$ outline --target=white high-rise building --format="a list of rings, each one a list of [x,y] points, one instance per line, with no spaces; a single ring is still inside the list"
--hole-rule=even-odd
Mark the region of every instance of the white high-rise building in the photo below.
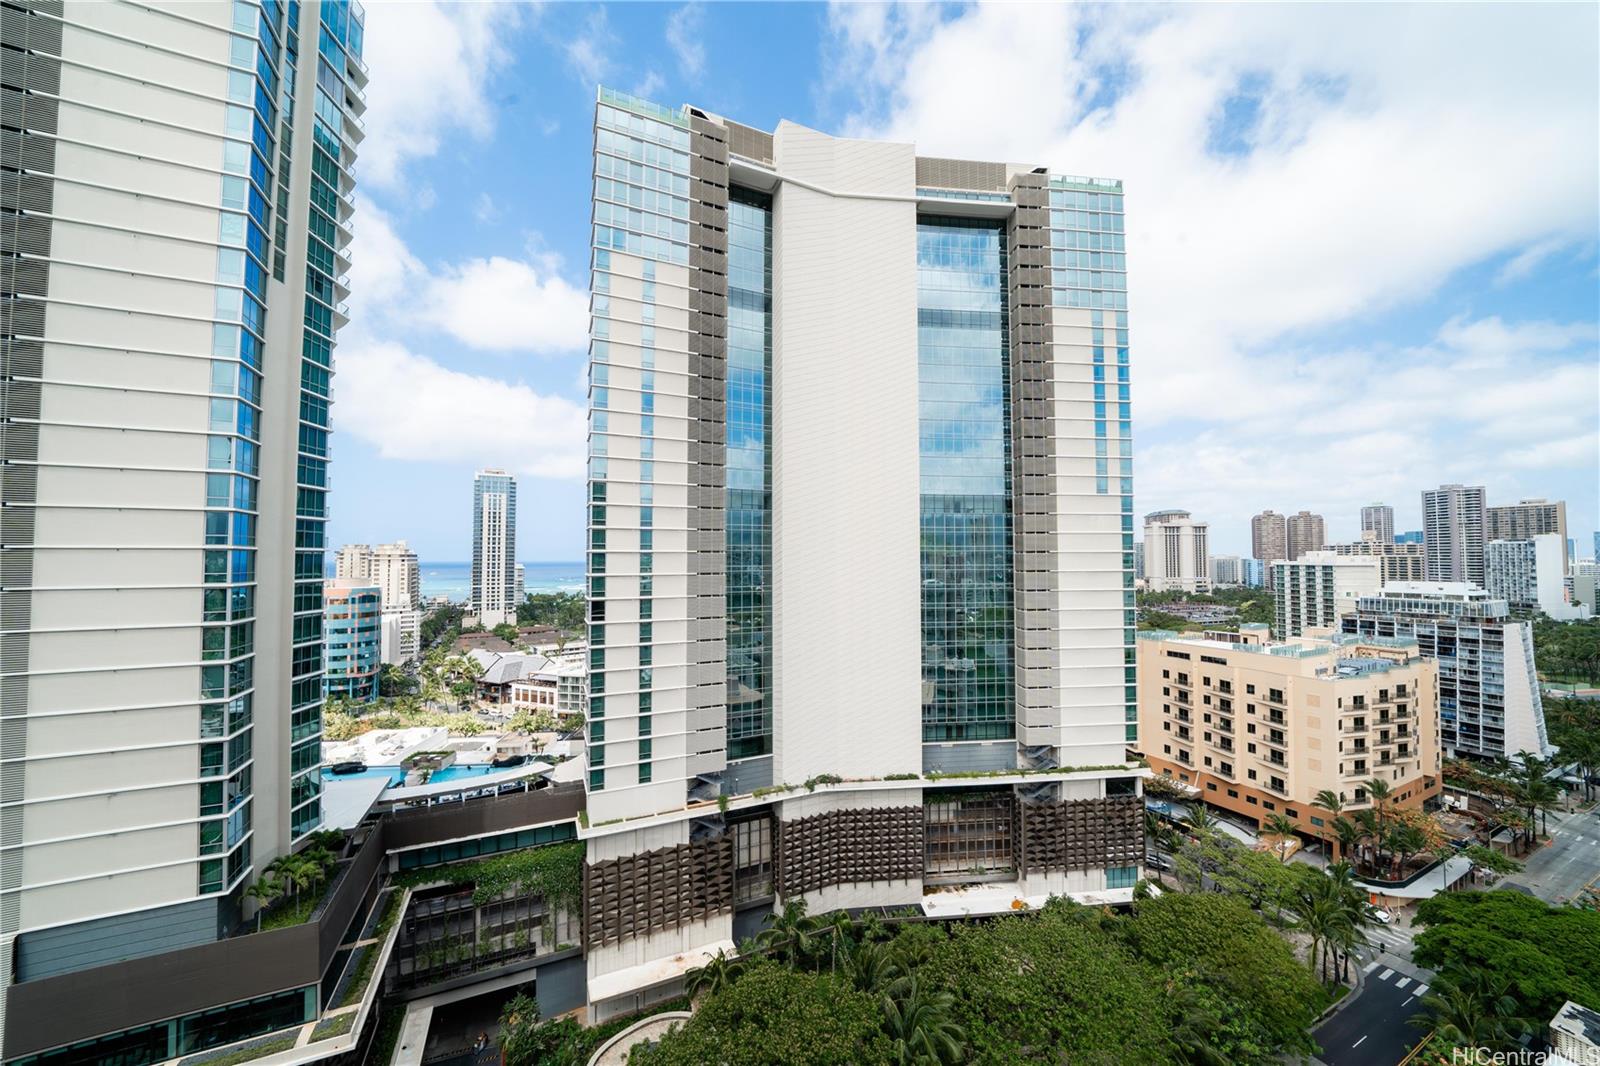
[[[516,480],[504,470],[491,469],[480,471],[475,475],[473,489],[473,553],[471,575],[470,610],[484,626],[491,627],[507,622],[515,622],[517,598],[516,557]]]
[[[1552,534],[1558,537],[1562,550],[1561,565],[1564,571],[1571,562],[1567,533],[1566,506],[1564,501],[1550,501],[1542,498],[1523,499],[1516,504],[1488,506],[1486,510],[1486,541],[1499,540],[1527,540],[1540,535]]]
[[[1212,582],[1207,523],[1194,521],[1188,511],[1169,510],[1150,513],[1145,517],[1144,534],[1146,587],[1153,591],[1174,591],[1203,592],[1209,589]]]
[[[1305,635],[1311,630],[1338,630],[1342,614],[1355,610],[1360,597],[1376,594],[1382,584],[1380,563],[1377,558],[1341,555],[1331,550],[1307,552],[1297,559],[1273,563],[1275,574],[1273,583],[1276,608],[1274,634],[1280,641]]]
[[[362,11],[351,3],[146,3],[27,0],[3,10],[4,175],[0,175],[0,381],[4,511],[0,691],[4,718],[0,804],[0,1014],[7,1061],[78,1041],[124,1009],[97,1001],[72,1015],[13,1017],[8,1006],[18,990],[115,962],[218,941],[249,911],[244,889],[266,863],[289,852],[321,825],[322,620],[331,379],[336,330],[345,324],[354,163],[363,133]],[[152,1040],[163,1060],[199,1022],[181,1011],[142,1019],[139,1033],[103,1052],[141,1062]],[[206,1024],[230,1025],[239,1012],[316,1003],[294,988],[286,1000],[208,1007]],[[183,972],[170,985],[205,986],[210,975]],[[177,1001],[205,998],[189,986]]]
[[[1467,582],[1482,588],[1484,581],[1484,550],[1487,524],[1484,487],[1454,484],[1421,493],[1428,581],[1454,583]]]
[[[1524,750],[1544,758],[1551,755],[1534,657],[1531,623],[1510,621],[1507,602],[1467,583],[1401,583],[1385,586],[1378,594],[1361,598],[1355,611],[1342,616],[1342,631],[1368,637],[1415,637],[1423,654],[1439,661],[1440,742],[1446,756],[1512,757]]]
[[[343,545],[336,553],[336,579],[374,585],[382,592],[382,661],[387,664],[401,664],[414,660],[420,652],[421,595],[419,558],[405,540],[389,544],[372,545],[360,544]]]
[[[1381,503],[1375,503],[1361,508],[1361,523],[1360,528],[1362,533],[1372,532],[1379,544],[1392,544],[1394,540],[1394,512],[1391,506]]]
[[[1212,555],[1211,560],[1211,581],[1214,586],[1238,586],[1244,584],[1244,575],[1243,560],[1237,555]]]
[[[769,133],[688,107],[675,111],[602,89],[596,127],[589,476],[590,681],[585,950],[593,1017],[606,1018],[756,926],[778,901],[805,900],[815,912],[838,907],[964,905],[984,912],[1005,890],[963,895],[972,884],[1009,881],[1021,895],[1129,896],[1143,856],[1138,769],[1124,761],[1137,727],[1133,656],[1134,545],[1122,185],[1016,165],[918,157],[913,145],[836,138],[786,121]],[[935,784],[932,771],[987,771]],[[1026,777],[1023,769],[1102,767]]]
[[[1562,562],[1566,554],[1565,542],[1557,533],[1547,533],[1520,540],[1492,540],[1485,548],[1486,589],[1491,595],[1505,600],[1513,610],[1539,611],[1558,621],[1574,620],[1589,615],[1588,609],[1568,602],[1567,581]]]

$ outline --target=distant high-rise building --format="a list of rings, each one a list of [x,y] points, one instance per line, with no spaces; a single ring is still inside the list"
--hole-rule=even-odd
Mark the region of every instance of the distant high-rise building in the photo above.
[[[1600,585],[1600,562],[1589,560],[1574,563],[1570,580],[1571,590],[1571,599],[1574,605],[1586,605],[1593,614],[1600,615],[1600,596],[1597,596],[1597,585]]]
[[[1524,749],[1544,758],[1551,753],[1534,659],[1531,623],[1511,621],[1507,602],[1466,583],[1397,583],[1359,601],[1356,611],[1342,618],[1343,631],[1367,637],[1415,637],[1423,654],[1440,662],[1440,740],[1446,756],[1511,757]]]
[[[1398,543],[1392,540],[1380,540],[1377,531],[1367,530],[1362,533],[1361,539],[1355,542],[1331,545],[1329,549],[1341,555],[1375,557],[1380,561],[1382,582],[1387,583],[1398,581],[1423,581],[1426,575],[1426,559],[1424,546],[1420,543]]]
[[[1414,544],[1421,545],[1425,543],[1424,533],[1420,530],[1414,531],[1406,531],[1396,534],[1394,539],[1396,544]]]
[[[1275,636],[1281,640],[1304,635],[1311,629],[1338,630],[1342,614],[1355,610],[1358,599],[1376,593],[1382,584],[1378,559],[1343,555],[1324,550],[1304,553],[1299,559],[1274,562]]]
[[[1391,506],[1381,503],[1375,503],[1361,508],[1361,532],[1374,532],[1380,542],[1389,543],[1394,541],[1394,512]]]
[[[0,802],[0,1017],[6,1062],[155,1062],[260,1033],[262,1017],[317,1018],[316,958],[286,963],[279,983],[232,1002],[224,939],[253,906],[243,893],[262,866],[291,852],[322,825],[323,591],[335,337],[345,321],[364,84],[360,5],[329,2],[150,3],[26,0],[3,8],[0,210],[0,488],[5,512],[0,580],[4,782]],[[80,973],[185,948],[218,949],[212,970],[168,971],[148,987],[99,992]],[[65,1011],[41,1008],[64,985],[78,1001]]]
[[[1484,549],[1487,525],[1484,487],[1453,484],[1422,492],[1422,502],[1428,581],[1433,582],[1467,582],[1482,589],[1484,581]]]
[[[1175,591],[1202,592],[1208,590],[1211,582],[1207,523],[1194,521],[1188,511],[1171,510],[1151,513],[1145,517],[1144,531],[1146,586],[1153,591]]]
[[[368,702],[377,698],[381,665],[382,591],[375,585],[335,579],[324,583],[324,643],[326,655],[324,690],[327,696],[340,696],[356,702]]]
[[[1266,566],[1261,560],[1252,558],[1241,559],[1241,570],[1242,582],[1246,587],[1257,588],[1264,587],[1267,581]]]
[[[1564,570],[1572,558],[1567,535],[1566,506],[1564,501],[1551,501],[1541,498],[1520,500],[1517,504],[1488,506],[1486,510],[1487,518],[1485,540],[1524,541],[1540,535],[1553,534],[1558,537],[1562,552],[1561,565]]]
[[[1286,517],[1268,509],[1253,517],[1251,524],[1252,540],[1252,557],[1264,563],[1266,579],[1269,585],[1272,579],[1271,564],[1276,561],[1290,558]]]
[[[1213,586],[1238,586],[1244,583],[1242,563],[1241,557],[1234,555],[1213,555],[1211,559],[1211,578]]]
[[[1136,580],[1145,578],[1144,565],[1144,545],[1142,539],[1134,543],[1134,572]]]
[[[382,659],[385,663],[403,664],[416,658],[420,652],[421,599],[419,562],[416,553],[403,541],[379,545],[351,544],[342,546],[336,554],[336,579],[362,584],[370,583],[381,589],[383,602]]]
[[[1593,553],[1591,557],[1596,560],[1600,560],[1600,531],[1593,533],[1593,541],[1592,545]]]
[[[1557,621],[1567,621],[1587,616],[1589,612],[1585,606],[1568,602],[1568,577],[1564,566],[1561,540],[1555,533],[1537,535],[1525,540],[1491,540],[1485,550],[1486,589],[1494,596],[1505,599],[1511,608],[1522,611],[1539,611]]]
[[[515,557],[517,492],[515,479],[504,470],[490,469],[476,472],[473,488],[473,551],[471,574],[470,609],[486,628],[516,620],[516,565]]]
[[[526,573],[524,564],[518,562],[515,567],[513,590],[513,609],[522,604],[526,597]]]
[[[769,133],[690,107],[674,110],[602,89],[596,113],[588,495],[589,666],[585,960],[592,1020],[602,1021],[660,993],[662,976],[727,944],[776,897],[822,908],[924,905],[926,887],[1016,878],[1020,892],[1129,897],[1143,858],[1138,774],[1122,766],[1137,723],[1133,656],[1133,525],[1121,186],[1020,165],[918,157],[914,145],[832,137],[786,121]],[[1023,769],[1100,765],[1057,782]],[[1089,247],[1102,256],[1095,271],[1050,265],[1084,262]],[[937,771],[985,771],[971,778],[923,778]],[[812,791],[763,788],[813,778]],[[725,820],[711,800],[731,797]]]
[[[1323,516],[1302,510],[1287,518],[1286,527],[1288,559],[1297,559],[1309,552],[1322,550],[1326,542],[1325,524]]]

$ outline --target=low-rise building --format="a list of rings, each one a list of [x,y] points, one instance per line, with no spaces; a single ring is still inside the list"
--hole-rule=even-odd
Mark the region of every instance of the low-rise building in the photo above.
[[[1331,832],[1327,813],[1313,804],[1318,791],[1330,790],[1352,809],[1371,803],[1365,782],[1375,778],[1387,782],[1397,805],[1416,808],[1442,788],[1438,722],[1438,666],[1422,655],[1415,639],[1369,640],[1340,636],[1276,643],[1266,640],[1260,627],[1247,627],[1236,633],[1189,636],[1160,630],[1140,633],[1137,647],[1139,700],[1138,748],[1155,772],[1200,789],[1204,801],[1263,822],[1275,813],[1287,816],[1306,834],[1327,837]]]
[[[1415,637],[1423,654],[1439,662],[1440,743],[1447,756],[1512,757],[1524,749],[1545,758],[1551,754],[1534,658],[1531,623],[1513,621],[1506,601],[1464,582],[1396,583],[1358,601],[1356,610],[1342,617],[1343,632],[1364,637]]]
[[[1311,551],[1294,560],[1281,560],[1274,563],[1275,635],[1282,639],[1338,629],[1342,613],[1354,610],[1359,597],[1376,593],[1381,585],[1379,562],[1375,559],[1340,555],[1331,551]]]

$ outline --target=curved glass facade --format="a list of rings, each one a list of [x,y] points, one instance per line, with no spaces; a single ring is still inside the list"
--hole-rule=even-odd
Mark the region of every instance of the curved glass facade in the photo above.
[[[1005,232],[1001,225],[987,220],[924,217],[917,227],[923,741],[938,742],[1008,739],[1015,736],[1009,360]]]

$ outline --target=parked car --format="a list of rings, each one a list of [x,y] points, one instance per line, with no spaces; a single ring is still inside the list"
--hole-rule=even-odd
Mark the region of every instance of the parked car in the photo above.
[[[1147,868],[1152,869],[1166,871],[1171,871],[1174,869],[1172,861],[1168,857],[1155,853],[1151,853],[1147,855],[1145,864]]]
[[[1384,924],[1391,924],[1395,918],[1387,909],[1376,908],[1372,911],[1372,916],[1378,921]]]

